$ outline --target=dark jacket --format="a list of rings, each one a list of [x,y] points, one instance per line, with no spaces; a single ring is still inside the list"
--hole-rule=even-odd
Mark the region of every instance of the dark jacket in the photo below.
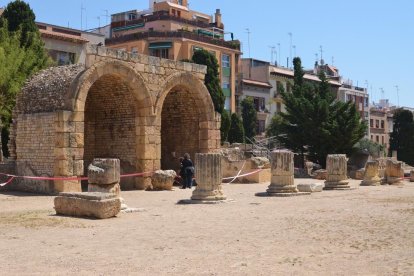
[[[184,174],[187,175],[193,175],[194,173],[194,166],[192,161],[190,160],[192,159],[184,159],[182,162],[182,166]]]

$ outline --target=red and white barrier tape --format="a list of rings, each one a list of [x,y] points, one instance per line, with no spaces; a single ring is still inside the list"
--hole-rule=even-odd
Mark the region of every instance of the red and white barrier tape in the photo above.
[[[0,175],[8,177],[9,178],[5,181],[7,182],[0,183],[0,188],[9,184],[16,178],[34,180],[58,180],[75,181],[88,180],[88,177],[48,177],[26,176],[19,176],[8,174],[0,173]],[[263,169],[259,169],[252,172],[241,175],[240,176],[241,169],[239,172],[236,176],[223,178],[222,180],[232,180],[230,183],[234,181],[235,179],[255,174],[261,171]],[[127,174],[121,175],[120,178],[136,177],[141,176],[149,175],[153,174],[153,171],[149,172],[137,173]]]

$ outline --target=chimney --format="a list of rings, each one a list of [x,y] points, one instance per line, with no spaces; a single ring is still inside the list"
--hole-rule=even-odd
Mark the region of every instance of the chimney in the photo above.
[[[216,9],[215,18],[216,27],[219,28],[224,29],[224,26],[222,22],[222,16],[220,10],[221,9]]]

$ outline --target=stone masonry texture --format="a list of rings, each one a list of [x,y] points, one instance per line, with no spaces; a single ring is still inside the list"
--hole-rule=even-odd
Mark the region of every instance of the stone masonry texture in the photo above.
[[[18,175],[71,177],[85,175],[86,169],[94,158],[119,158],[121,166],[121,174],[136,172],[145,172],[170,169],[177,170],[179,165],[178,158],[187,152],[193,157],[197,153],[215,152],[220,146],[220,116],[216,113],[209,93],[204,84],[205,66],[163,59],[95,46],[89,46],[85,65],[75,65],[49,68],[32,77],[19,94],[13,116],[10,145],[11,159],[15,161]],[[43,193],[74,192],[80,191],[80,181],[73,180],[37,181],[22,180],[14,184],[16,189]],[[121,179],[121,189],[145,189],[151,185],[151,179],[147,177]]]

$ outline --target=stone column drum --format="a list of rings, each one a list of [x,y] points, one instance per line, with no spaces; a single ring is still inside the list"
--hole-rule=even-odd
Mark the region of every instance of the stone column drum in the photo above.
[[[277,150],[272,152],[271,153],[271,184],[268,186],[267,193],[270,196],[291,196],[299,194],[304,194],[298,192],[298,190],[294,184],[294,156],[293,152],[285,150]]]
[[[88,192],[95,192],[110,193],[114,194],[119,198],[120,190],[120,159],[94,159],[92,163],[88,166]]]
[[[360,185],[363,186],[376,186],[381,184],[381,179],[379,176],[379,162],[376,160],[372,161],[368,161],[365,166],[365,173],[364,178]]]
[[[217,153],[196,153],[195,158],[195,174],[197,181],[197,185],[192,195],[191,200],[208,201],[215,201],[226,200],[226,196],[222,193],[222,186],[221,155]]]
[[[385,181],[389,184],[400,184],[402,181],[404,174],[402,168],[402,162],[396,161],[394,161],[390,159],[389,158],[386,162]]]
[[[327,179],[325,182],[325,190],[331,190],[338,189],[336,190],[346,189],[350,189],[347,173],[347,159],[345,154],[332,154],[327,156],[326,168],[327,170]]]

